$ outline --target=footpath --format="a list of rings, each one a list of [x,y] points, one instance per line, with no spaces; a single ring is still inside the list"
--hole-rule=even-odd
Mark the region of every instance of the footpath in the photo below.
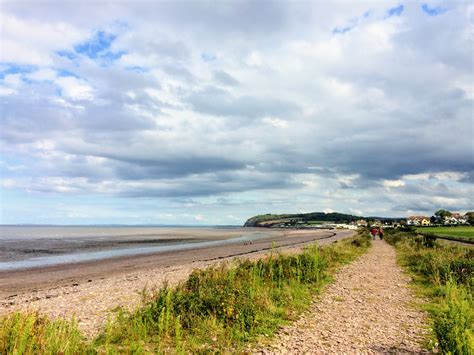
[[[299,320],[280,330],[270,345],[264,349],[256,349],[257,353],[267,354],[272,353],[328,353],[347,354],[362,353],[366,354],[387,353],[426,353],[421,344],[427,332],[427,315],[414,305],[417,301],[409,286],[410,279],[397,264],[395,250],[384,241],[376,240],[369,252],[356,261],[340,269],[334,281],[302,316]]]

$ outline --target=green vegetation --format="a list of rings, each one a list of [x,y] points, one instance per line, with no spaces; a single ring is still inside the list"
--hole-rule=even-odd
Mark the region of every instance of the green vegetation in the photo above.
[[[423,227],[417,228],[417,231],[421,233],[428,233],[441,236],[449,236],[465,238],[474,238],[474,226],[453,226],[451,227]]]
[[[51,321],[48,317],[34,313],[28,313],[24,314],[16,312],[0,320],[0,354],[76,354],[80,348],[85,351],[89,348],[78,331],[76,322],[74,320],[70,322],[62,320]]]
[[[321,222],[346,223],[353,222],[362,218],[360,217],[347,214],[337,213],[311,212],[313,213],[297,214],[268,214],[255,216],[250,218],[245,222],[244,227],[269,227],[286,223],[290,225],[300,222],[307,224],[311,221],[314,225],[314,221]]]
[[[434,216],[437,217],[442,220],[446,218],[447,217],[451,217],[453,213],[447,210],[441,209],[434,213]]]
[[[314,245],[307,248],[303,253],[295,255],[283,255],[272,251],[267,258],[256,261],[244,261],[193,272],[187,281],[174,288],[165,287],[151,295],[145,296],[143,306],[134,312],[119,310],[115,319],[109,322],[104,333],[91,342],[86,342],[80,335],[74,322],[52,321],[40,316],[16,313],[0,320],[0,353],[30,354],[43,353],[145,353],[149,352],[166,353],[170,352],[183,353],[208,353],[244,351],[245,347],[263,337],[270,336],[282,325],[293,319],[310,304],[312,298],[330,279],[331,274],[338,265],[352,261],[366,251],[370,244],[370,238],[360,234],[359,236],[321,248]]]
[[[474,354],[474,301],[473,297],[474,285],[474,248],[449,245],[445,243],[438,243],[432,238],[420,236],[416,236],[416,232],[386,231],[386,240],[396,246],[399,254],[400,262],[412,272],[418,289],[426,297],[430,300],[427,308],[431,315],[433,323],[433,332],[441,352],[447,354]]]
[[[468,212],[464,215],[467,217],[467,222],[472,226],[474,226],[474,212],[470,211],[472,212]]]

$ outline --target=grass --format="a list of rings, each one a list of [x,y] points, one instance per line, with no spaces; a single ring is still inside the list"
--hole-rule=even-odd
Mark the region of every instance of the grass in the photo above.
[[[444,243],[438,243],[432,239],[423,237],[417,237],[415,232],[402,232],[396,231],[386,231],[386,240],[397,247],[400,263],[411,271],[417,290],[430,302],[425,306],[431,316],[432,322],[433,336],[440,351],[446,354],[474,354],[474,302],[473,298],[474,284],[474,248],[449,245]]]
[[[70,321],[58,320],[51,321],[48,317],[37,313],[21,313],[15,312],[1,319],[0,324],[0,354],[76,354],[80,348],[86,352],[90,348],[80,333],[74,320]]]
[[[131,313],[122,309],[117,312],[116,318],[110,321],[102,335],[87,343],[78,331],[75,323],[48,319],[35,314],[31,315],[16,313],[0,320],[0,353],[28,354],[45,353],[107,353],[215,353],[244,352],[249,345],[271,335],[281,326],[296,318],[298,314],[308,307],[313,297],[328,282],[333,271],[341,264],[350,262],[367,250],[370,245],[370,238],[362,235],[321,248],[314,245],[295,255],[284,255],[273,252],[266,258],[255,261],[242,261],[229,265],[222,265],[207,269],[194,271],[186,281],[175,288],[164,287],[153,294],[145,297],[142,307]]]
[[[443,236],[448,236],[464,238],[474,238],[474,226],[460,226],[446,227],[423,227],[417,228],[417,231],[421,233],[428,233]]]

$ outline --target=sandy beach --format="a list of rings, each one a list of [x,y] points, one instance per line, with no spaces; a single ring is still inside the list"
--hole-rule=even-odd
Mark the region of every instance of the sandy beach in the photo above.
[[[103,327],[111,310],[120,306],[133,308],[140,304],[144,289],[149,291],[161,287],[164,283],[175,284],[186,279],[191,271],[198,268],[204,268],[216,263],[230,261],[236,258],[258,258],[272,249],[285,251],[298,250],[307,244],[316,241],[321,245],[330,243],[353,235],[354,231],[310,230],[267,230],[268,235],[255,241],[220,245],[189,250],[180,250],[156,254],[123,257],[79,263],[57,265],[26,270],[0,271],[0,314],[5,314],[14,310],[37,310],[55,317],[63,317],[68,318],[75,315],[81,329],[88,335],[94,335]]]

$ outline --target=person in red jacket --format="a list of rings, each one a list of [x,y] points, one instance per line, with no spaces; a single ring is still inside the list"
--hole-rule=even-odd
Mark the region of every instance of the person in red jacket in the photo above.
[[[372,236],[372,239],[375,240],[376,238],[377,233],[377,229],[374,227],[373,227],[370,232]]]

